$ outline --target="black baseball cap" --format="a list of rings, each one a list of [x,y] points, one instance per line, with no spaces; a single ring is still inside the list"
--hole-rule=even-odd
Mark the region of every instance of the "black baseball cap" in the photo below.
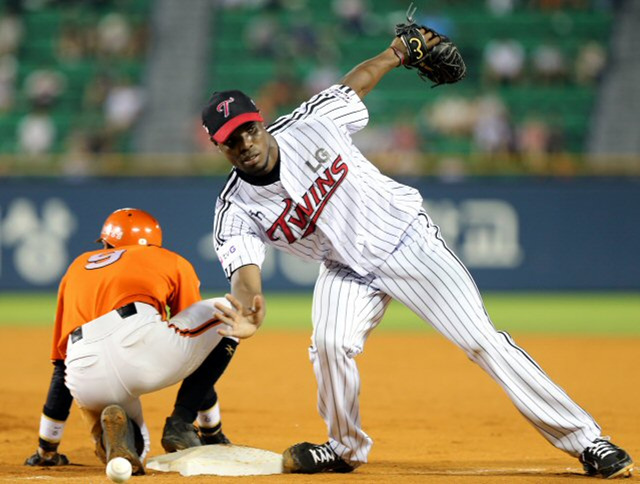
[[[214,92],[202,112],[202,123],[212,140],[218,143],[223,143],[236,128],[245,123],[252,121],[264,121],[255,104],[251,98],[239,90]]]

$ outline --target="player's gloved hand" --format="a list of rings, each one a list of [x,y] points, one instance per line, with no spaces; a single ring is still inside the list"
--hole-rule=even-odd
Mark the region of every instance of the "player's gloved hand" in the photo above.
[[[69,461],[67,457],[63,454],[61,454],[56,451],[44,451],[40,446],[33,455],[26,459],[24,465],[31,466],[59,466],[68,465]]]
[[[417,69],[421,80],[429,80],[434,83],[433,87],[447,83],[454,83],[463,79],[466,74],[466,66],[458,49],[449,38],[427,27],[418,25],[414,22],[413,15],[416,9],[411,4],[407,12],[407,23],[397,24],[395,30],[396,36],[402,43],[405,51],[400,53],[393,42],[391,46],[399,57],[400,63],[409,69]]]

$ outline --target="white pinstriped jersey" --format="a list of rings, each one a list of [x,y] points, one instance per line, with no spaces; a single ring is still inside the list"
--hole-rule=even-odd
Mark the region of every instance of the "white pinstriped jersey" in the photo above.
[[[333,260],[349,266],[362,276],[370,273],[383,262],[398,244],[402,235],[421,209],[422,199],[417,190],[399,183],[385,176],[361,154],[353,144],[350,135],[366,126],[369,112],[355,92],[345,85],[334,85],[313,97],[290,114],[279,119],[267,128],[277,141],[280,151],[279,178],[263,185],[249,183],[234,170],[218,198],[214,226],[214,244],[227,278],[235,269],[248,264],[262,265],[266,243],[307,260]]]
[[[350,134],[362,128],[368,120],[367,110],[351,88],[333,85],[269,127],[280,148],[280,165],[266,177],[247,179],[246,175],[233,171],[217,202],[214,232],[215,246],[227,276],[242,265],[263,263],[265,243],[307,259],[323,260],[314,290],[312,313],[313,333],[309,353],[318,385],[318,410],[327,424],[330,448],[344,460],[355,465],[366,462],[373,440],[363,431],[359,409],[360,378],[354,357],[362,352],[369,333],[379,324],[392,298],[404,304],[465,352],[502,386],[524,417],[552,444],[576,457],[601,434],[599,425],[582,409],[572,401],[506,333],[496,331],[484,307],[482,299],[469,272],[445,244],[438,229],[421,209],[422,198],[417,191],[385,177],[351,143]]]

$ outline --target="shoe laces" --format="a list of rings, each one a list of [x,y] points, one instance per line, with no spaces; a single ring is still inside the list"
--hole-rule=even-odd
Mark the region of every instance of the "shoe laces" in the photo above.
[[[616,452],[616,446],[612,444],[607,440],[599,439],[593,445],[588,448],[588,451],[594,455],[597,458],[601,459],[611,454]]]
[[[337,456],[330,446],[328,442],[324,444],[320,445],[310,448],[310,452],[315,464],[320,463],[331,462],[335,460]]]

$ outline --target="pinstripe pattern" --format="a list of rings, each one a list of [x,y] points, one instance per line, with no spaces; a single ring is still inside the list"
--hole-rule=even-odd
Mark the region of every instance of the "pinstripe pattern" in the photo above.
[[[371,286],[369,280],[359,276],[345,266],[333,263],[327,263],[321,267],[314,294],[312,311],[314,326],[311,346],[309,352],[318,384],[318,408],[327,423],[333,449],[347,460],[355,462],[366,462],[373,441],[361,428],[359,409],[360,378],[354,357],[362,352],[367,337],[381,320],[385,310],[391,300],[389,296]]]
[[[268,128],[277,141],[280,151],[280,180],[264,186],[253,185],[241,179],[235,172],[231,174],[217,201],[214,228],[214,244],[228,278],[239,267],[249,264],[262,265],[264,250],[261,245],[267,243],[306,260],[333,260],[347,265],[363,276],[374,270],[397,245],[401,236],[420,210],[422,199],[415,189],[400,184],[381,174],[360,152],[353,144],[349,134],[363,128],[368,118],[366,108],[352,90],[345,86],[334,86],[313,97],[288,116],[281,118]],[[314,222],[318,229],[309,231],[309,226],[294,222],[303,218],[299,211],[308,208],[313,212],[321,205],[324,210]],[[269,230],[280,217],[286,220],[288,235],[280,228]],[[325,150],[329,157],[327,163],[319,163],[316,156],[319,150]],[[331,192],[330,204],[328,198],[320,200],[325,192]],[[330,187],[338,183],[342,185],[333,192]],[[236,256],[229,257],[231,250]]]
[[[267,130],[274,135],[281,132],[290,127],[297,121],[305,119],[311,116],[332,118],[343,130],[349,134],[356,132],[367,124],[368,120],[368,113],[364,104],[360,102],[355,109],[349,100],[357,97],[352,89],[347,86],[341,85],[336,85],[314,96],[288,115],[278,118]],[[341,98],[344,102],[336,102],[336,97]]]
[[[359,387],[341,382],[358,382],[357,369],[350,357],[360,353],[367,335],[378,323],[391,297],[403,303],[461,349],[501,385],[523,416],[553,445],[575,456],[600,435],[600,428],[590,415],[569,398],[513,340],[507,333],[495,329],[487,314],[477,289],[467,270],[440,238],[438,230],[423,213],[408,232],[399,247],[369,280],[360,277],[347,267],[327,264],[319,277],[314,296],[314,347],[310,352],[319,385],[319,408],[328,424],[334,448],[351,461],[365,462],[371,441],[356,423],[360,420],[357,398]],[[364,310],[352,315],[355,308],[374,306],[378,301],[379,309],[367,315]]]
[[[366,462],[373,441],[362,429],[359,410],[360,379],[354,357],[361,353],[369,333],[378,325],[392,297],[403,303],[461,349],[503,387],[520,412],[553,445],[575,456],[601,434],[596,422],[555,385],[528,354],[518,347],[508,334],[494,329],[471,275],[441,239],[439,231],[422,210],[422,198],[415,189],[399,184],[380,173],[351,142],[350,134],[367,125],[367,110],[352,90],[345,86],[333,86],[310,99],[289,115],[279,119],[268,129],[280,148],[280,179],[268,184],[252,185],[233,172],[218,199],[215,218],[214,243],[227,277],[244,264],[262,265],[266,243],[307,260],[323,261],[314,292],[312,344],[309,353],[318,385],[318,408],[327,425],[332,449],[353,464]]]

